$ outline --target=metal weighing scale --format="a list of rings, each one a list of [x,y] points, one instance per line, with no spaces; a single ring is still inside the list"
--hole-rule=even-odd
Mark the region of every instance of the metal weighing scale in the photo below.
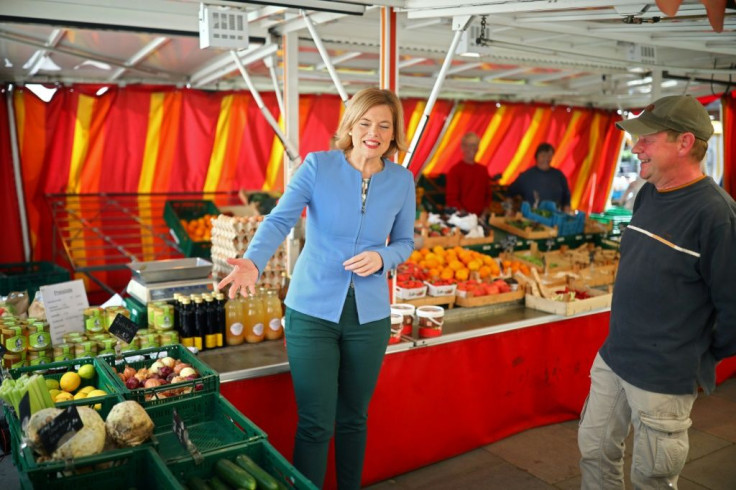
[[[214,290],[214,281],[209,278],[212,268],[211,262],[201,258],[189,258],[187,259],[175,259],[144,262],[132,262],[126,265],[133,271],[133,275],[126,289],[128,294],[143,305],[155,301],[167,301],[173,299],[175,293],[181,293],[186,295],[210,292]]]

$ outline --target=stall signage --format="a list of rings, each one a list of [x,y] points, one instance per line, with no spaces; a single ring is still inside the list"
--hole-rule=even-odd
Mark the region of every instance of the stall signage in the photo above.
[[[139,328],[137,324],[125,316],[118,313],[115,317],[109,328],[108,332],[128,344],[130,344]]]
[[[53,453],[59,446],[75,435],[77,431],[83,427],[83,423],[80,417],[76,407],[72,405],[67,407],[57,416],[50,422],[41,428],[38,433],[42,444],[49,454]]]
[[[83,312],[89,305],[84,286],[84,282],[80,280],[74,280],[40,287],[46,312],[52,343],[57,344],[62,343],[64,333],[83,332]]]

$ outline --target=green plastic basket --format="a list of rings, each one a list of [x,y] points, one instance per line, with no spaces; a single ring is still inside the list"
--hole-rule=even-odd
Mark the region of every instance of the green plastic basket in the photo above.
[[[237,455],[244,454],[248,456],[264,470],[288,488],[298,490],[317,490],[317,487],[299,472],[269,443],[264,439],[247,444],[213,452],[205,456],[202,463],[196,465],[191,459],[174,463],[170,463],[168,467],[175,477],[181,484],[185,484],[191,477],[197,477],[207,480],[214,476],[214,467],[217,461],[223,458],[228,459],[234,462]]]
[[[182,219],[186,220],[190,220],[198,218],[208,214],[219,215],[220,211],[212,201],[206,200],[170,200],[165,202],[164,211],[164,220],[172,231],[183,253],[189,257],[195,257],[210,258],[211,241],[194,241],[189,235],[180,222]]]
[[[120,400],[119,396],[122,392],[103,359],[90,357],[64,361],[59,361],[42,365],[22,367],[10,370],[11,379],[16,379],[25,374],[31,375],[36,374],[42,374],[45,379],[54,379],[59,381],[64,373],[71,371],[76,372],[82,365],[91,364],[95,366],[95,375],[89,379],[82,379],[79,387],[76,391],[86,386],[91,385],[108,393],[107,397],[96,397],[90,400],[82,399],[60,402],[55,404],[57,408],[62,408],[70,405],[83,406],[95,405],[106,399],[110,399],[115,403]]]
[[[94,490],[102,488],[106,490],[153,489],[163,489],[182,490],[186,489],[176,479],[153,449],[142,447],[116,451],[115,454],[105,453],[90,458],[86,463],[87,467],[78,466],[76,471],[72,470],[66,474],[60,474],[56,472],[49,472],[21,473],[21,485],[23,489],[64,490]]]
[[[70,277],[69,271],[51,262],[28,262],[24,263],[12,263],[0,264],[0,295],[6,295],[13,291],[27,291],[29,296],[29,300],[33,300],[35,294],[41,286],[68,281]]]
[[[219,393],[219,374],[180,344],[174,344],[157,348],[145,349],[126,353],[120,358],[106,358],[106,366],[118,389],[126,399],[135,400],[143,406],[148,407],[166,403],[173,399],[192,398],[203,393]],[[155,360],[168,356],[180,360],[191,365],[199,374],[199,378],[174,384],[169,384],[151,388],[128,389],[116,373],[123,371],[125,365],[131,366],[137,370],[144,367],[149,368]],[[172,389],[180,389],[184,391],[179,394],[171,395]]]
[[[14,449],[14,462],[20,473],[24,473],[34,486],[38,488],[44,488],[47,481],[61,478],[69,471],[98,463],[106,458],[110,458],[131,450],[127,448],[121,449],[112,449],[96,455],[83,457],[72,461],[38,461],[35,453],[25,442],[20,422],[11,409],[6,409],[6,414],[11,413],[7,418],[11,439],[11,445]],[[99,413],[104,421],[112,407],[123,400],[121,396],[115,396],[95,398],[96,403],[101,405]],[[153,447],[154,441],[143,444],[140,448]],[[78,403],[77,407],[85,404]]]
[[[173,410],[175,409],[187,429],[190,440],[201,454],[206,454],[219,449],[267,438],[266,434],[218,393],[208,393],[189,398],[157,405],[146,409],[155,425],[154,434],[157,440],[159,454],[167,462],[190,458],[190,453],[182,445],[173,430]]]

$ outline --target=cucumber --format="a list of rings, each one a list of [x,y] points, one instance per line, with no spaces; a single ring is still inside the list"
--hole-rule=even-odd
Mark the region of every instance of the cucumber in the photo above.
[[[209,480],[210,487],[214,490],[230,490],[231,487],[224,483],[219,477],[215,476]]]
[[[255,478],[245,470],[228,459],[220,459],[215,464],[215,473],[224,482],[237,488],[243,488],[249,490],[256,490],[257,486],[257,483]]]
[[[190,478],[187,482],[187,487],[191,490],[211,490],[211,487],[202,479],[195,476]]]
[[[281,490],[282,486],[277,480],[259,466],[248,456],[244,454],[239,454],[235,460],[236,464],[245,470],[257,480],[259,490],[261,489],[270,490]]]

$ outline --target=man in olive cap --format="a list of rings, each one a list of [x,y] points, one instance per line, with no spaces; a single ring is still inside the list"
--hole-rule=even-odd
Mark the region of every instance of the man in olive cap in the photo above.
[[[715,388],[715,364],[736,352],[736,202],[711,179],[703,174],[701,167],[713,129],[707,110],[692,96],[663,97],[650,105],[636,118],[618,122],[617,126],[637,138],[633,150],[641,162],[640,176],[647,181],[636,196],[632,219],[620,242],[621,257],[613,293],[609,334],[591,367],[591,389],[582,412],[578,436],[583,489],[624,489],[623,459],[625,439],[633,425],[634,440],[631,482],[636,489],[675,488],[688,453],[688,431],[692,406],[700,387],[708,394]]]

